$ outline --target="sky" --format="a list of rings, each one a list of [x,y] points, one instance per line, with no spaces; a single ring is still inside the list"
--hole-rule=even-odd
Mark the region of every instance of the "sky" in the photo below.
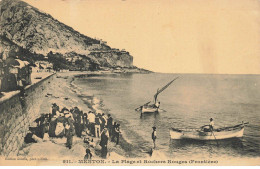
[[[154,0],[52,0],[24,0],[29,4],[51,15],[58,20],[72,27],[81,33],[91,37],[106,40],[111,47],[128,50],[134,58],[134,65],[143,68],[157,72],[170,73],[198,73],[221,74],[260,74],[260,0]]]

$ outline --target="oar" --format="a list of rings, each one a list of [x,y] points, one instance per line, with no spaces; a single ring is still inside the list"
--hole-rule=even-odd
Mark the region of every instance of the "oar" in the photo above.
[[[159,107],[158,112],[159,110],[163,112],[168,112],[166,110],[162,109],[161,110]]]
[[[243,122],[243,120],[241,125],[249,124],[249,122]]]
[[[136,107],[135,111],[139,111],[137,110],[141,108],[141,106],[137,108]]]
[[[218,142],[212,129],[211,131],[217,143],[218,146]]]

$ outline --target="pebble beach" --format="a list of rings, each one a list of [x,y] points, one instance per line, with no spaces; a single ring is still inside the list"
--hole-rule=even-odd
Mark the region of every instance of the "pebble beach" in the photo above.
[[[18,154],[18,157],[23,158],[31,159],[36,158],[47,158],[49,163],[50,161],[73,160],[84,160],[85,152],[86,148],[90,149],[93,156],[92,159],[101,159],[100,155],[101,147],[99,146],[100,138],[93,137],[89,136],[83,131],[81,138],[74,136],[73,140],[73,144],[71,149],[66,148],[65,144],[66,142],[66,138],[53,138],[51,137],[47,140],[37,139],[37,143],[24,144]],[[46,94],[42,103],[39,108],[40,110],[40,114],[44,114],[49,113],[52,103],[56,103],[61,108],[65,107],[69,109],[76,106],[84,112],[92,111],[102,113],[107,113],[103,108],[102,102],[103,101],[92,95],[93,96],[89,95],[83,99],[79,97],[83,95],[87,96],[87,91],[84,93],[80,93],[77,87],[73,84],[74,76],[77,76],[81,74],[100,74],[101,72],[66,72],[62,73],[57,73],[52,81],[46,90]],[[118,146],[113,142],[109,141],[108,146],[108,152],[107,159],[113,159],[138,158],[145,158],[150,157],[148,153],[146,153],[139,151],[125,140],[123,135],[124,133],[123,130],[120,136],[120,142]],[[84,137],[88,138],[93,139],[93,145],[88,145],[84,143]],[[36,122],[34,126],[30,127],[36,127]],[[43,160],[42,162],[48,162]]]

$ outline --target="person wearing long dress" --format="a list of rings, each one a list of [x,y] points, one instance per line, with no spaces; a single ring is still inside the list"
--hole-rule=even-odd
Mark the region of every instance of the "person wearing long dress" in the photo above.
[[[55,137],[56,136],[55,133],[57,122],[56,118],[54,117],[52,117],[49,125],[49,136],[51,137]]]
[[[112,132],[111,141],[114,142],[115,140],[116,134],[116,130],[115,132],[117,125],[117,123],[115,121],[112,127]]]
[[[80,111],[76,116],[75,123],[74,124],[77,137],[81,137],[83,129],[84,125],[83,127],[84,123],[83,125],[83,112]]]
[[[67,146],[70,150],[72,148],[73,140],[74,133],[74,129],[72,125],[68,125],[70,124],[68,123],[65,124],[66,136],[67,139],[66,144],[66,148]]]
[[[60,137],[61,138],[65,135],[65,131],[64,126],[65,118],[63,116],[59,116],[57,119],[57,123],[55,133],[56,137]]]

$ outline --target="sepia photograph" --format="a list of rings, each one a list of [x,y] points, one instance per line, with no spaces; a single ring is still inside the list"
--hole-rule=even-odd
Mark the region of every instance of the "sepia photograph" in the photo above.
[[[0,0],[0,166],[260,166],[260,0],[85,0]]]

